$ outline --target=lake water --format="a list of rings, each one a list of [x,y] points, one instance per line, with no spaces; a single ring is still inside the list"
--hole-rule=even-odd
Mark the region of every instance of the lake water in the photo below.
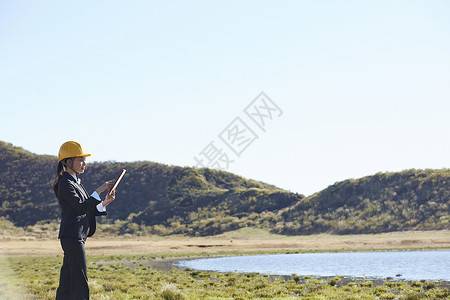
[[[399,251],[363,252],[315,253],[266,255],[242,256],[198,259],[180,261],[176,263],[176,267],[223,272],[257,272],[262,274],[279,275],[293,275],[291,274],[318,276],[342,276],[379,278],[383,279],[390,277],[406,280],[443,280],[450,281],[450,250],[431,250],[429,251]]]

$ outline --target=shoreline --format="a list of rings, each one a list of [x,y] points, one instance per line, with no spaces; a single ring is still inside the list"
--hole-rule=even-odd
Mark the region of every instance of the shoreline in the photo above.
[[[188,270],[204,272],[212,272],[226,274],[224,273],[247,274],[259,274],[264,275],[266,273],[252,272],[224,272],[218,271],[197,269],[185,267],[180,267],[176,265],[178,261],[201,259],[206,257],[204,256],[183,256],[179,257],[164,257],[145,260],[142,259],[134,261],[132,260],[122,261],[125,267],[134,268],[135,263],[147,265],[154,269],[161,271],[169,271],[174,268],[180,270]],[[387,278],[368,276],[360,276],[338,275],[333,276],[307,275],[303,275],[295,274],[301,278],[303,282],[308,278],[323,280],[329,280],[338,278],[337,287],[346,285],[351,282],[365,282],[369,281],[373,282],[374,286],[380,286],[388,282],[403,282],[412,283],[420,280],[407,279],[399,277],[385,277]],[[292,279],[294,274],[286,275],[288,274],[266,274],[270,279],[275,280],[281,278],[284,280],[288,280]],[[420,279],[429,282],[439,282],[439,286],[443,288],[450,288],[450,280],[443,279],[439,280]],[[95,265],[101,265],[117,263],[117,261],[114,260],[110,261],[96,262]],[[209,258],[229,257],[231,255],[216,255]]]

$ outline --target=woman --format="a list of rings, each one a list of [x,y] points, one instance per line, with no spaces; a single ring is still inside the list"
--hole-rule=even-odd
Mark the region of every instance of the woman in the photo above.
[[[57,290],[56,299],[89,299],[89,292],[86,261],[85,246],[86,239],[94,234],[96,227],[96,222],[95,217],[101,215],[106,215],[105,207],[115,199],[115,192],[106,196],[105,200],[101,201],[99,194],[112,187],[113,181],[107,181],[93,192],[89,197],[89,195],[78,177],[78,175],[84,172],[86,165],[86,159],[90,154],[85,153],[82,147],[78,142],[70,141],[65,143],[60,147],[58,160],[57,175],[53,185],[54,191],[62,211],[62,215],[59,234],[60,243],[64,252],[63,264],[61,268],[59,286]]]

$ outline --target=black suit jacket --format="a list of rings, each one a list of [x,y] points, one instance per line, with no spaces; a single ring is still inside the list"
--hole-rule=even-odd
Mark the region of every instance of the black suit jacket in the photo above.
[[[61,179],[58,184],[58,197],[59,204],[62,210],[62,216],[58,238],[70,238],[85,239],[89,236],[93,235],[96,229],[96,223],[95,216],[102,215],[106,215],[106,212],[99,212],[96,207],[101,202],[89,195],[83,185],[79,183],[68,173],[64,172]]]

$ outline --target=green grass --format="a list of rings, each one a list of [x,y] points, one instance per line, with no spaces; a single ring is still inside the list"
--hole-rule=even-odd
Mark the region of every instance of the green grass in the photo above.
[[[17,275],[15,271],[12,267],[7,257],[0,257],[0,299],[23,299],[21,300],[33,299],[32,295],[26,289],[24,290],[21,286],[22,281]]]
[[[438,282],[418,281],[409,282],[388,280],[375,283],[369,280],[348,280],[341,277],[322,279],[294,275],[290,277],[275,276],[253,273],[240,274],[199,271],[189,269],[181,270],[174,268],[167,270],[158,270],[153,268],[151,262],[156,259],[154,255],[117,255],[113,256],[88,256],[88,271],[91,299],[255,299],[342,299],[445,299],[450,296],[449,291]],[[34,256],[32,257],[16,257],[2,258],[0,261],[2,284],[0,299],[26,299],[26,297],[15,298],[13,293],[8,294],[8,291],[20,290],[23,295],[30,295],[35,299],[54,299],[59,278],[59,271],[62,261],[62,256],[50,256],[44,257]]]

